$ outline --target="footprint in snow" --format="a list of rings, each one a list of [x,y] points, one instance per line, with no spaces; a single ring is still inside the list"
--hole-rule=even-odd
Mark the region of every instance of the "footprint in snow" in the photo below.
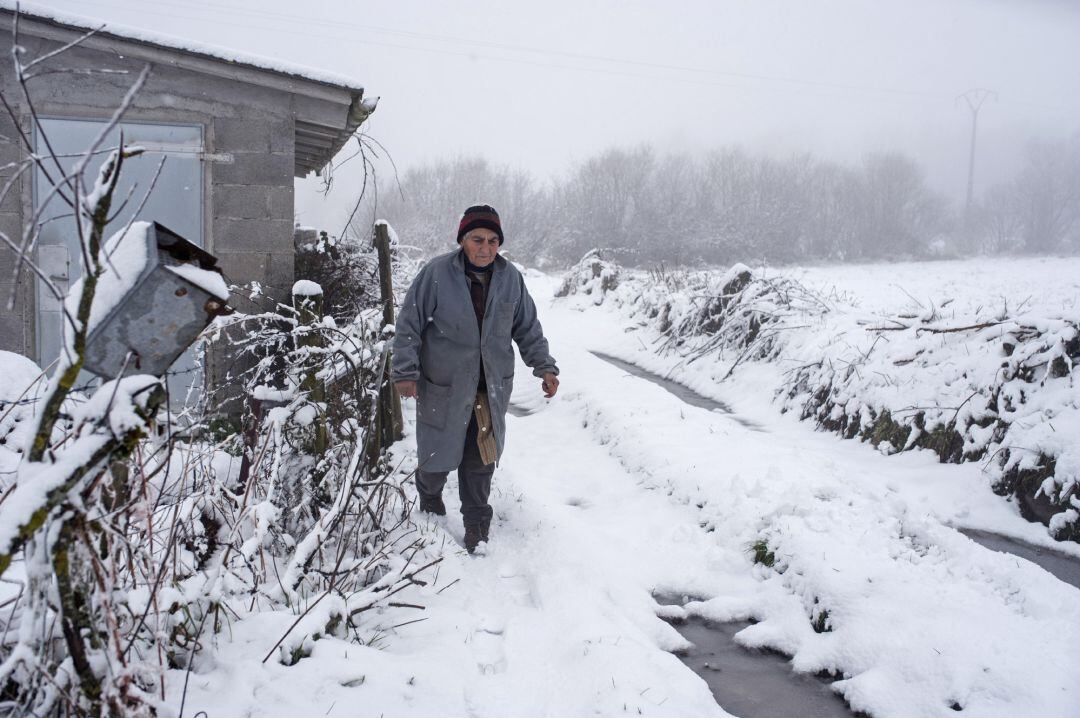
[[[499,576],[512,600],[519,605],[536,608],[537,605],[529,578],[514,562],[505,562],[499,566]]]
[[[481,674],[485,675],[501,673],[506,670],[507,664],[504,647],[504,639],[505,625],[501,618],[487,617],[477,626],[472,635],[472,643],[478,666]]]

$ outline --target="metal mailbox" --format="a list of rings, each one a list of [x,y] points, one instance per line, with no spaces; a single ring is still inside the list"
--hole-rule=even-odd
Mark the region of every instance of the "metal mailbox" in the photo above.
[[[221,272],[215,257],[155,221],[145,234],[147,262],[134,285],[91,332],[87,339],[84,368],[106,379],[114,378],[125,372],[163,376],[167,370],[216,316],[231,312],[226,304],[228,298],[208,290],[209,279],[220,282]]]

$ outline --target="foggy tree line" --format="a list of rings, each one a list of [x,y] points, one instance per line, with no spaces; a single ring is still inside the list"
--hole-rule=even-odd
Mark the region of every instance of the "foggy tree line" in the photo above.
[[[749,262],[864,261],[1007,253],[1070,253],[1080,250],[1080,139],[1031,142],[1014,179],[985,191],[970,211],[930,188],[921,165],[901,153],[871,153],[857,164],[845,165],[804,154],[776,158],[732,147],[694,154],[660,153],[648,146],[608,149],[582,162],[557,181],[541,184],[531,174],[476,158],[445,159],[409,169],[400,179],[400,193],[382,194],[377,207],[368,206],[364,215],[384,217],[396,227],[403,242],[434,253],[453,247],[455,223],[465,206],[487,201],[500,211],[509,240],[506,249],[515,259],[542,266],[566,266],[597,246],[618,261],[633,265]]]

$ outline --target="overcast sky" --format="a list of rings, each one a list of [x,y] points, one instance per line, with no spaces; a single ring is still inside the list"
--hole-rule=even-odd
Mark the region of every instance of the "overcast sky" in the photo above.
[[[1080,131],[1080,3],[1069,0],[657,0],[434,1],[242,0],[50,0],[35,4],[323,68],[356,77],[382,99],[367,131],[388,147],[400,169],[434,158],[476,153],[550,178],[604,147],[650,142],[662,149],[696,150],[732,144],[779,153],[806,150],[845,161],[855,161],[867,151],[902,150],[922,159],[935,185],[956,198],[964,193],[971,112],[956,97],[969,88],[986,87],[999,94],[980,113],[980,185],[999,179],[1010,171],[1025,137],[1035,134],[1069,135]],[[297,205],[305,224],[336,223],[355,177],[343,171],[330,203],[315,197],[313,179],[299,183]]]

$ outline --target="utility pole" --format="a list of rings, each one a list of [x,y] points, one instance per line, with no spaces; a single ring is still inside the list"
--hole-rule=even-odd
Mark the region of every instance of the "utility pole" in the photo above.
[[[965,214],[965,228],[970,229],[974,192],[974,175],[976,151],[977,124],[979,112],[983,104],[988,98],[992,97],[996,100],[998,96],[995,91],[982,88],[974,88],[957,97],[957,102],[961,99],[965,100],[972,114],[971,134]]]

